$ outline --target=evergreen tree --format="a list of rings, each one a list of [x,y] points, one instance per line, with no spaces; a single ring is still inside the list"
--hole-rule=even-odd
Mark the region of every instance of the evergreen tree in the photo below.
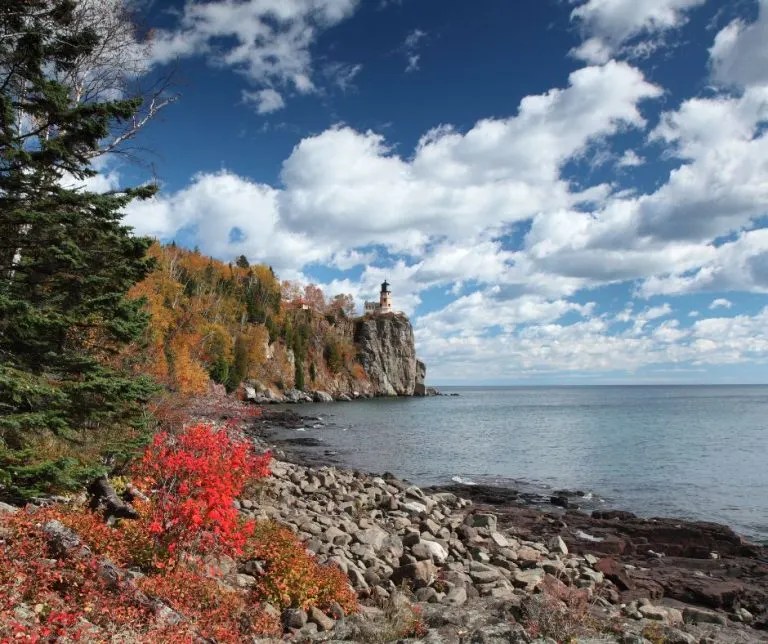
[[[301,391],[303,391],[305,387],[305,381],[303,364],[303,360],[299,358],[296,358],[295,363],[295,388]]]
[[[142,404],[153,390],[149,380],[132,378],[110,365],[121,347],[140,338],[148,321],[139,301],[128,300],[125,293],[152,268],[145,255],[150,241],[132,236],[130,229],[121,224],[121,211],[131,200],[152,195],[154,188],[137,188],[100,195],[68,186],[95,174],[89,164],[114,127],[129,123],[141,107],[141,99],[82,102],[72,100],[72,88],[56,79],[69,77],[62,73],[100,46],[98,33],[87,27],[73,29],[75,4],[68,0],[25,0],[0,3],[0,497],[19,499],[46,491],[76,487],[141,438]]]
[[[248,348],[246,338],[242,335],[238,335],[235,342],[234,351],[234,360],[232,365],[228,371],[227,390],[230,392],[235,391],[246,377],[248,369]]]

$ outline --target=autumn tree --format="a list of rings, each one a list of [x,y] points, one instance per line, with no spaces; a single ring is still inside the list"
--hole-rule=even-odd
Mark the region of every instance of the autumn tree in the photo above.
[[[353,317],[356,309],[355,302],[353,296],[349,294],[338,294],[332,298],[328,305],[328,311],[333,314],[340,317],[347,318]]]
[[[134,378],[106,364],[124,345],[141,337],[148,319],[139,302],[126,297],[128,290],[147,275],[152,266],[145,256],[151,241],[135,237],[121,222],[123,208],[133,199],[150,197],[156,189],[148,187],[98,194],[68,187],[67,177],[79,183],[95,174],[89,160],[122,141],[121,134],[131,130],[144,105],[142,97],[125,97],[98,91],[87,102],[71,81],[80,60],[95,60],[107,41],[96,26],[78,19],[78,6],[67,0],[28,0],[0,3],[0,287],[0,496],[18,498],[48,490],[74,487],[103,467],[111,456],[124,450],[126,441],[136,437],[142,420],[140,404],[153,390],[146,378]]]
[[[309,284],[305,286],[303,296],[304,303],[310,307],[313,311],[323,313],[326,306],[324,293],[323,293],[322,289],[313,284]]]

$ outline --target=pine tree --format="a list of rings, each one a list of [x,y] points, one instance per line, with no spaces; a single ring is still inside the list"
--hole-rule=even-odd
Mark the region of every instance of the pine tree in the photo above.
[[[93,28],[73,29],[75,4],[67,0],[27,0],[0,3],[0,497],[16,499],[77,486],[104,468],[141,436],[142,406],[153,388],[147,379],[134,379],[110,366],[120,347],[141,337],[148,321],[140,302],[126,299],[128,289],[152,269],[145,253],[151,241],[132,236],[130,229],[121,224],[121,210],[132,200],[153,195],[154,188],[130,189],[105,195],[65,186],[94,175],[89,163],[114,127],[130,122],[141,107],[141,99],[82,102],[72,100],[72,88],[56,79],[99,45],[99,36]]]

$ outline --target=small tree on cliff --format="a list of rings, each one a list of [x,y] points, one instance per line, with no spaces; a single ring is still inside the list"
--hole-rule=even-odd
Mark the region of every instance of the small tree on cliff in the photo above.
[[[0,496],[17,498],[79,484],[138,436],[142,414],[140,405],[152,389],[148,380],[132,378],[108,366],[122,345],[140,338],[147,321],[140,302],[126,299],[127,289],[146,276],[151,267],[145,256],[150,240],[133,237],[129,229],[121,224],[121,211],[132,199],[149,197],[156,190],[145,187],[100,195],[70,186],[95,174],[88,161],[120,141],[111,137],[116,131],[129,133],[142,109],[142,99],[104,100],[95,94],[89,101],[70,82],[79,76],[73,73],[83,61],[93,60],[104,40],[98,29],[82,21],[76,4],[68,0],[27,0],[0,3]]]

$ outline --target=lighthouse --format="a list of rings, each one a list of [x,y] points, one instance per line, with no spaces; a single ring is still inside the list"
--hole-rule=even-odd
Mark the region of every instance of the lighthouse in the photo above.
[[[392,311],[392,300],[390,287],[389,283],[385,280],[381,286],[379,309],[380,313],[388,313]]]
[[[390,284],[385,280],[381,285],[380,298],[378,303],[374,301],[366,301],[364,304],[364,311],[366,315],[374,315],[393,312],[392,305],[392,294],[390,288]]]

